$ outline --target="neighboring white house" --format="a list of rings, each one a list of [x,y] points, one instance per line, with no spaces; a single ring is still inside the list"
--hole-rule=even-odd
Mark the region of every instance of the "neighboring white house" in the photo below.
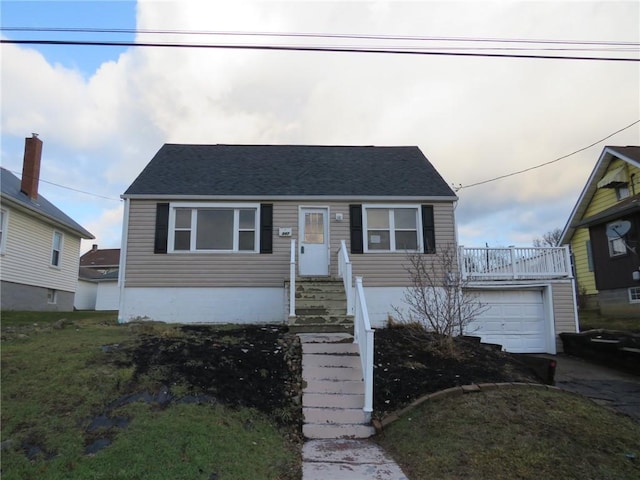
[[[362,276],[369,316],[374,327],[384,327],[411,281],[405,267],[407,251],[421,254],[428,263],[434,262],[438,252],[457,246],[454,207],[458,197],[417,147],[225,145],[186,145],[168,144],[163,146],[124,194],[125,205],[120,273],[120,321],[144,318],[170,322],[245,323],[286,322],[297,327],[303,314],[294,307],[299,293],[291,285],[312,287],[309,279],[344,279],[347,264],[353,275]],[[549,265],[542,270],[533,269],[538,258],[557,254],[544,252],[511,252],[510,262],[498,266],[476,259],[473,272],[464,272],[490,307],[477,326],[484,338],[509,345],[511,351],[555,353],[557,333],[576,330],[573,284],[566,249],[559,249],[560,267]],[[350,277],[344,283],[347,296],[347,315],[354,312],[349,300],[353,283]],[[460,252],[461,259],[473,252]],[[527,267],[520,274],[517,266]]]
[[[5,310],[58,311],[72,311],[74,303],[74,295],[77,287],[80,246],[81,238],[93,240],[94,236],[38,193],[38,188],[42,146],[42,141],[35,136],[26,139],[22,180],[5,169],[1,168],[0,247],[1,308]]]
[[[84,267],[80,267],[79,273],[78,286],[75,297],[74,308],[78,310],[114,311],[119,309],[118,271],[103,274],[94,270]]]

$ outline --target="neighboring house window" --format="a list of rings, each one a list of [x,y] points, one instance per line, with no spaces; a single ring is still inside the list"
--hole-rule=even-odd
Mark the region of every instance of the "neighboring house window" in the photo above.
[[[400,252],[421,250],[422,246],[420,231],[421,231],[419,206],[403,206],[390,207],[364,206],[363,225],[365,233],[365,251],[372,251]]]
[[[629,295],[629,299],[630,303],[640,303],[640,287],[632,287],[628,289]]]
[[[48,289],[47,292],[47,303],[50,304],[56,304],[57,302],[57,291],[53,289]]]
[[[256,252],[258,244],[258,205],[252,205],[173,204],[169,216],[169,251],[178,252],[198,251],[219,252]]]
[[[588,271],[593,273],[594,269],[594,265],[593,256],[592,245],[590,240],[586,240],[586,251],[587,255]]]
[[[0,254],[3,254],[5,251],[6,238],[7,234],[8,212],[4,210],[0,210]]]
[[[616,196],[617,200],[621,200],[630,196],[630,191],[628,185],[626,185],[622,186],[616,187],[615,192],[616,190]]]
[[[53,236],[52,248],[51,263],[52,266],[60,266],[62,250],[63,237],[62,233],[58,232],[59,231],[54,231]]]

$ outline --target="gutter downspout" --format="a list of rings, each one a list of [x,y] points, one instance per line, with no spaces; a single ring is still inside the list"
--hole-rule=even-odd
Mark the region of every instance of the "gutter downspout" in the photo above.
[[[118,283],[119,291],[119,300],[118,323],[123,323],[126,321],[123,317],[125,289],[125,274],[126,266],[127,248],[128,230],[129,218],[130,200],[125,197],[124,202],[123,223],[122,232],[121,247],[119,267]]]

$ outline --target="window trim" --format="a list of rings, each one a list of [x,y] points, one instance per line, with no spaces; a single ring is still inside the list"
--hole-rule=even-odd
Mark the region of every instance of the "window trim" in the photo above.
[[[363,253],[385,254],[394,253],[392,254],[409,252],[424,253],[424,246],[421,204],[362,204],[362,224],[363,246]],[[417,248],[414,250],[399,250],[395,248],[395,235],[396,231],[395,226],[391,220],[395,220],[394,216],[390,216],[389,230],[390,242],[390,250],[369,249],[368,244],[368,218],[367,209],[385,209],[389,210],[402,209],[411,209],[415,211],[416,217],[416,226]],[[406,229],[401,229],[397,231],[409,231]]]
[[[9,211],[5,209],[0,209],[1,214],[0,217],[0,255],[4,255],[6,248]]]
[[[226,254],[230,253],[239,254],[260,254],[260,221],[261,205],[258,203],[235,203],[203,202],[171,202],[169,206],[167,249],[167,253],[176,254]],[[195,249],[195,243],[197,239],[197,209],[225,209],[234,211],[233,249]],[[191,244],[190,250],[175,250],[175,231],[176,209],[184,209],[192,209]],[[254,250],[238,250],[238,242],[239,232],[247,229],[240,229],[239,220],[239,210],[255,210],[254,223]]]
[[[629,287],[628,289],[628,293],[629,303],[640,303],[640,286],[635,286],[633,287]],[[635,299],[633,297],[632,291],[636,291],[639,298]]]
[[[52,236],[51,250],[50,261],[50,266],[53,268],[61,268],[62,264],[62,257],[64,246],[64,234],[58,230],[54,230]],[[57,263],[54,263],[54,254],[56,251],[55,247],[55,243],[56,235],[60,235],[60,245],[58,251]]]
[[[607,238],[608,253],[610,258],[616,258],[628,255],[627,243],[625,239],[626,233],[616,238]],[[622,242],[625,251],[618,253],[614,253],[613,246],[613,242],[618,240]],[[606,224],[607,229],[611,223]]]

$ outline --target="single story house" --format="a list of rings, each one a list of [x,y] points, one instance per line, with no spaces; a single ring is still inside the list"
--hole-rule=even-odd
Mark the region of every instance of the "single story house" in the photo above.
[[[411,282],[405,266],[408,252],[418,253],[432,263],[440,251],[457,248],[454,207],[458,197],[417,147],[267,145],[197,145],[167,144],[162,147],[122,196],[125,203],[120,272],[120,321],[150,319],[171,322],[241,323],[272,322],[295,324],[303,314],[293,305],[304,300],[304,286],[320,279],[345,278],[345,264],[357,276],[362,276],[369,317],[374,327],[384,327]],[[544,341],[534,348],[555,352],[555,335],[566,328],[575,331],[575,310],[556,315],[553,307],[555,298],[572,298],[571,280],[563,273],[567,288],[551,287],[547,278],[527,277],[506,286],[504,278],[484,280],[485,295],[503,303],[506,294],[510,314],[517,312],[517,295],[524,290],[538,292],[534,302]],[[349,305],[351,278],[344,282],[347,299],[347,315],[353,312]],[[502,284],[509,291],[498,300],[492,292]],[[530,320],[517,324],[529,328]]]

